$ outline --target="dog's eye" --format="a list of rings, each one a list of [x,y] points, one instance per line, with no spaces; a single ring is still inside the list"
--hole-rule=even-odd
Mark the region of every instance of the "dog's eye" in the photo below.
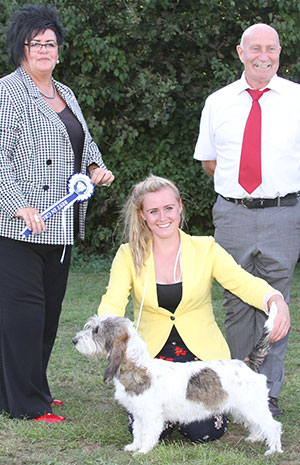
[[[93,328],[93,334],[97,334],[99,329],[99,326],[95,326],[97,327]]]

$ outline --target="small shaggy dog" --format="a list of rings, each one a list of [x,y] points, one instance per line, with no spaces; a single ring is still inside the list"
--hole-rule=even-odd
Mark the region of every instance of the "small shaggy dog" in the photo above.
[[[73,342],[79,352],[90,357],[104,356],[109,362],[104,375],[104,381],[113,380],[115,387],[115,397],[133,416],[133,442],[127,445],[124,450],[145,454],[151,450],[158,441],[166,422],[185,424],[205,419],[220,413],[231,414],[234,420],[244,425],[249,431],[248,441],[266,441],[268,448],[264,455],[281,452],[281,424],[273,419],[268,407],[268,390],[266,384],[266,377],[253,371],[260,365],[268,351],[269,337],[277,310],[274,303],[264,329],[263,336],[254,350],[244,362],[238,360],[198,361],[183,363],[175,363],[151,358],[146,345],[129,319],[112,315],[94,316],[88,320],[83,330],[74,337]]]

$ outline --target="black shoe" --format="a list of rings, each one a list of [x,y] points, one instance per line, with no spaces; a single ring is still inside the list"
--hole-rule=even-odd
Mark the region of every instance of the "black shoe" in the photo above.
[[[279,407],[278,403],[278,399],[274,397],[269,397],[268,400],[269,410],[270,410],[273,417],[273,418],[282,416],[283,414],[283,412],[281,408]]]

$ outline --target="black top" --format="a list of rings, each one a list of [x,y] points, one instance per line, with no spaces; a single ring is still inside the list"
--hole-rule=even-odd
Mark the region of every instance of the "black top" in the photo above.
[[[174,313],[181,300],[182,296],[182,282],[171,284],[157,284],[157,289],[158,305],[168,310],[173,313]],[[174,325],[168,338],[167,342],[176,342],[180,343],[182,340],[178,333],[178,332]]]
[[[77,118],[69,108],[67,105],[58,115],[65,126],[69,135],[70,140],[74,154],[74,173],[80,172],[81,170],[82,155],[84,143],[84,133],[81,124]],[[79,233],[79,203],[75,201],[74,206],[74,232],[75,236]]]
[[[69,108],[67,105],[58,115],[66,127],[74,153],[74,172],[81,172],[81,167],[82,155],[84,143],[84,133],[81,124],[77,118]]]

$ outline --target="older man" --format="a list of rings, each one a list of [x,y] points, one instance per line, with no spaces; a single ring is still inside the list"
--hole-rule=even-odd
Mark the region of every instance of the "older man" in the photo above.
[[[277,76],[281,48],[276,30],[265,24],[256,24],[246,29],[237,48],[239,57],[245,68],[241,79],[219,90],[208,97],[201,117],[200,131],[194,155],[197,160],[201,160],[204,170],[214,178],[215,189],[218,195],[213,211],[216,240],[231,253],[239,264],[254,275],[264,278],[274,287],[280,291],[288,303],[291,282],[300,251],[300,203],[298,199],[300,188],[300,85]],[[255,344],[262,331],[265,317],[259,310],[251,308],[226,291],[225,307],[226,311],[226,336],[233,357],[243,359]],[[288,339],[289,315],[286,308],[281,308],[276,321],[278,331],[272,342],[271,350],[260,371],[267,376],[270,390],[269,406],[273,416],[279,416],[283,413],[277,402],[284,378],[284,360]]]

